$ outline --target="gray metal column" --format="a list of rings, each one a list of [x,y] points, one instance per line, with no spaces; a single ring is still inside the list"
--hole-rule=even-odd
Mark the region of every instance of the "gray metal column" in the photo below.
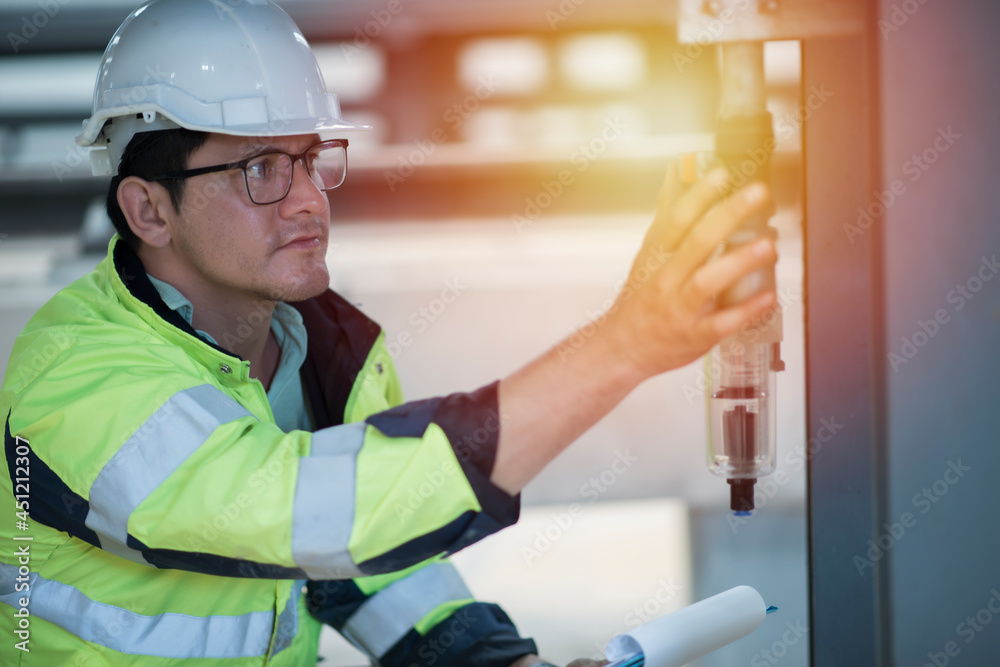
[[[881,191],[895,190],[895,200],[878,223],[885,239],[886,351],[883,362],[887,379],[888,523],[875,540],[892,572],[894,664],[906,666],[973,667],[1000,665],[1000,532],[996,515],[1000,461],[1000,309],[1000,76],[996,75],[1000,57],[1000,4],[993,0],[912,1],[880,0],[879,36],[883,158]]]
[[[817,667],[859,667],[891,664],[887,629],[889,621],[885,560],[880,560],[861,576],[853,559],[869,536],[874,538],[885,517],[883,298],[882,231],[876,224],[857,236],[845,232],[845,224],[856,224],[857,210],[868,206],[879,180],[877,65],[869,37],[803,41],[803,75],[804,145],[807,432],[810,453],[808,490],[812,666]]]

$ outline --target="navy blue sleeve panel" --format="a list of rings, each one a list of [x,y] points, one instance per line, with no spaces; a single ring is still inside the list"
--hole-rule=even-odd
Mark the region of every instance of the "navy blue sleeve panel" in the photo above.
[[[4,429],[4,450],[13,493],[19,496],[20,486],[28,492],[28,498],[18,499],[28,511],[28,516],[34,521],[79,538],[96,547],[100,546],[99,538],[94,531],[86,527],[85,523],[89,510],[89,503],[70,489],[34,451],[25,441],[14,438],[10,432],[10,411],[6,417]],[[17,485],[17,480],[24,475],[17,468],[31,471],[30,485]]]
[[[82,540],[96,547],[101,548],[100,537],[85,524],[91,505],[86,499],[71,490],[34,451],[28,444],[13,437],[10,431],[10,413],[4,425],[4,451],[12,486],[16,493],[18,459],[26,457],[31,474],[30,492],[25,505],[31,520]],[[197,552],[163,549],[151,549],[128,533],[127,546],[141,553],[149,564],[158,568],[172,568],[212,575],[245,578],[272,578],[303,579],[308,576],[302,570]],[[23,442],[24,457],[18,450]]]
[[[507,667],[523,656],[537,653],[535,642],[529,638],[522,638],[513,623],[504,611],[495,604],[476,602],[460,608],[448,618],[436,625],[423,637],[413,629],[379,660],[380,667]]]
[[[383,656],[376,656],[381,667],[507,667],[524,655],[538,653],[533,640],[520,637],[514,624],[503,610],[495,604],[474,602],[457,609],[453,614],[436,625],[423,637],[413,628]],[[339,631],[368,598],[352,580],[308,581],[306,603],[310,613],[317,619]]]
[[[461,393],[406,403],[370,416],[366,421],[390,437],[422,437],[431,422],[437,424],[447,436],[459,462],[482,508],[482,512],[476,515],[447,554],[453,553],[517,521],[520,507],[520,495],[511,496],[489,481],[495,461],[501,423],[498,402],[498,380],[473,392]]]
[[[447,524],[404,543],[395,548],[368,560],[356,563],[361,572],[372,575],[388,573],[404,569],[414,564],[414,554],[423,554],[428,558],[441,553],[451,554],[506,526],[501,526],[488,530],[494,523],[486,515],[469,510],[463,513]],[[447,545],[456,545],[446,552]]]
[[[359,588],[352,579],[339,580],[309,581],[306,585],[306,605],[309,612],[320,621],[338,630],[345,625],[348,620],[369,597]]]
[[[307,355],[300,372],[305,388],[305,393],[315,420],[315,430],[344,423],[344,412],[353,387],[381,331],[380,326],[336,292],[328,290],[322,294],[309,300],[290,304],[300,313],[307,331]]]

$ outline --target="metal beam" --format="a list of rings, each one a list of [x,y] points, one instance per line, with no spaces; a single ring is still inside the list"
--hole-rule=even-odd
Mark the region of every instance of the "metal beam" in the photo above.
[[[854,36],[863,33],[866,9],[864,0],[841,0],[834,2],[827,0],[679,0],[678,36],[679,42],[689,44],[710,42],[717,43],[822,38]]]
[[[803,42],[803,113],[808,114],[804,132],[805,252],[807,425],[809,442],[808,492],[812,667],[892,665],[887,559],[876,559],[872,567],[860,566],[855,558],[876,535],[886,515],[885,373],[883,247],[881,225],[866,225],[862,234],[855,235],[845,226],[858,224],[858,210],[867,208],[875,191],[879,192],[880,158],[877,49],[873,45],[873,20],[868,20],[868,36]]]

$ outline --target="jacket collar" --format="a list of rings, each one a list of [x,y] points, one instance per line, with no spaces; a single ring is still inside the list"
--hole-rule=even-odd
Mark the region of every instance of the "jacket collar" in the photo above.
[[[148,277],[142,261],[126,242],[116,235],[112,241],[111,253],[115,270],[122,283],[132,296],[152,309],[156,315],[169,324],[222,353],[243,360],[239,356],[215,343],[206,340],[197,334],[194,328],[176,311],[167,306]]]
[[[307,332],[307,355],[300,371],[317,429],[343,423],[347,405],[358,389],[356,383],[381,334],[381,327],[340,295],[328,289],[323,294],[305,301],[289,304],[300,312]],[[139,257],[116,234],[108,248],[118,278],[131,296],[151,309],[162,320],[201,343],[231,357],[240,358],[231,352],[198,336],[193,327],[165,304],[149,278]]]

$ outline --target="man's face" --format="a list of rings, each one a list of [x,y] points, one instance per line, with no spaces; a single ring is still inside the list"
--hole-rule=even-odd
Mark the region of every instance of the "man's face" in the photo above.
[[[295,162],[291,190],[285,198],[272,204],[258,205],[249,199],[242,172],[238,169],[196,176],[186,180],[176,226],[172,231],[172,240],[179,260],[208,287],[239,292],[268,300],[299,301],[321,294],[329,286],[329,275],[325,260],[330,220],[329,202],[326,196],[309,177],[301,162]],[[187,168],[192,169],[239,161],[252,156],[275,151],[298,154],[319,141],[316,135],[285,137],[238,137],[211,133],[204,144],[189,157]]]

